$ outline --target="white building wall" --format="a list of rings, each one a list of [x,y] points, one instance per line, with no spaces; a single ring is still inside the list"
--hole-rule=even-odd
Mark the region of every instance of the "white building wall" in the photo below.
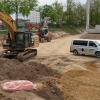
[[[18,17],[19,19],[30,20],[30,22],[35,23],[40,23],[40,12],[34,11],[30,11],[30,13],[28,17],[25,17],[21,14],[18,15]],[[15,14],[14,14],[12,15],[11,15],[14,20],[15,20]]]
[[[40,23],[40,12],[35,11],[31,11],[29,17],[28,15],[28,20],[29,18],[30,22],[35,23]]]

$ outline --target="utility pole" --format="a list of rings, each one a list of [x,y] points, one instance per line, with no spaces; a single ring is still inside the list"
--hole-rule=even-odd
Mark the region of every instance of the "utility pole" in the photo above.
[[[90,24],[90,4],[91,0],[87,0],[87,4],[86,7],[87,5],[86,10],[86,31],[88,31]]]

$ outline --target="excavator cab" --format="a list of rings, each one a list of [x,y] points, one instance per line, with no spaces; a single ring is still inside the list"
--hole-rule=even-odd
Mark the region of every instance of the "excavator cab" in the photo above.
[[[30,41],[31,43],[30,39],[31,40],[30,36],[31,38],[31,33],[19,32],[17,32],[16,36],[14,41],[10,39],[12,38],[8,37],[7,39],[4,39],[3,44],[3,48],[9,50],[13,49],[14,50],[15,49],[19,51],[21,51],[30,46]]]
[[[30,32],[17,32],[15,41],[17,50],[24,50],[26,48],[34,46],[34,44],[36,40],[35,39],[36,35],[34,33]]]
[[[21,51],[30,46],[31,33],[19,32],[17,32],[15,41],[16,45],[16,49]]]

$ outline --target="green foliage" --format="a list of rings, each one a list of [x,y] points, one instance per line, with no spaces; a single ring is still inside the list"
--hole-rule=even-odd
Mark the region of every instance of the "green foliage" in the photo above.
[[[85,6],[80,3],[81,2],[77,3],[76,3],[72,0],[67,0],[67,10],[64,15],[66,22],[68,25],[81,26],[85,25],[86,21],[86,13]]]
[[[53,7],[55,15],[55,21],[58,22],[58,23],[62,21],[63,15],[63,6],[59,3],[56,1],[53,5]]]
[[[0,10],[9,14],[15,13],[16,15],[16,26],[18,26],[18,19],[17,21],[18,17],[18,13],[20,13],[24,16],[28,16],[31,10],[35,9],[34,8],[37,4],[37,0],[4,0],[0,1]]]
[[[62,21],[63,15],[63,6],[59,3],[56,1],[56,2],[52,4],[54,5],[45,5],[42,7],[40,7],[40,10],[42,18],[43,19],[46,17],[50,17],[51,21],[54,22],[58,23]]]
[[[57,1],[51,5],[44,5],[44,6],[40,8],[40,12],[41,12],[42,19],[46,17],[50,17],[52,22],[54,23],[55,22],[57,26],[62,26],[62,24],[65,24],[70,26],[74,25],[72,26],[82,26],[84,25],[85,27],[86,19],[86,15],[85,6],[80,3],[75,3],[74,0],[67,0],[67,6],[66,4],[67,10],[65,11],[64,12],[63,8],[62,4],[58,3]]]
[[[22,13],[23,16],[28,16],[31,10],[35,9],[33,8],[37,5],[36,2],[38,1],[34,0],[25,0],[21,1],[19,8],[19,12]]]
[[[0,30],[0,35],[5,34],[9,31],[7,30]]]
[[[12,5],[12,1],[10,0],[2,0],[0,3],[0,11],[7,12],[5,13],[12,14],[14,11],[14,9]]]
[[[93,3],[91,4],[90,17],[90,24],[93,26],[95,26],[95,24],[100,24],[100,0],[93,0]]]
[[[2,0],[0,3],[0,10],[5,12],[9,14],[16,13],[22,13],[22,15],[27,16],[29,15],[30,11],[34,9],[34,8],[37,4],[37,0]]]
[[[53,32],[62,31],[67,32],[65,33],[69,33],[73,35],[78,34],[80,34],[80,27],[71,26],[63,25],[63,27],[58,28],[60,27],[49,27],[49,30]]]
[[[30,12],[30,6],[28,4],[30,3],[26,0],[25,0],[19,5],[21,5],[19,9],[19,12],[22,13],[23,16],[28,16]]]
[[[54,17],[55,15],[53,7],[49,5],[44,5],[44,6],[40,8],[40,12],[43,19],[46,17],[50,17],[53,21],[54,19]]]
[[[67,0],[67,14],[66,19],[67,17],[67,23],[69,24],[73,24],[73,19],[75,15],[74,14],[75,2],[74,4],[73,0]]]

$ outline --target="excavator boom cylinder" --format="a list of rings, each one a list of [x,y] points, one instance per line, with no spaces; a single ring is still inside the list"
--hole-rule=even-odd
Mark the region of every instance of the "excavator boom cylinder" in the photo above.
[[[15,34],[17,30],[16,31],[16,26],[14,21],[11,16],[8,15],[2,12],[0,12],[0,20],[5,23],[9,30],[9,33],[12,33],[10,35],[12,40],[13,39],[14,41],[15,37]]]

